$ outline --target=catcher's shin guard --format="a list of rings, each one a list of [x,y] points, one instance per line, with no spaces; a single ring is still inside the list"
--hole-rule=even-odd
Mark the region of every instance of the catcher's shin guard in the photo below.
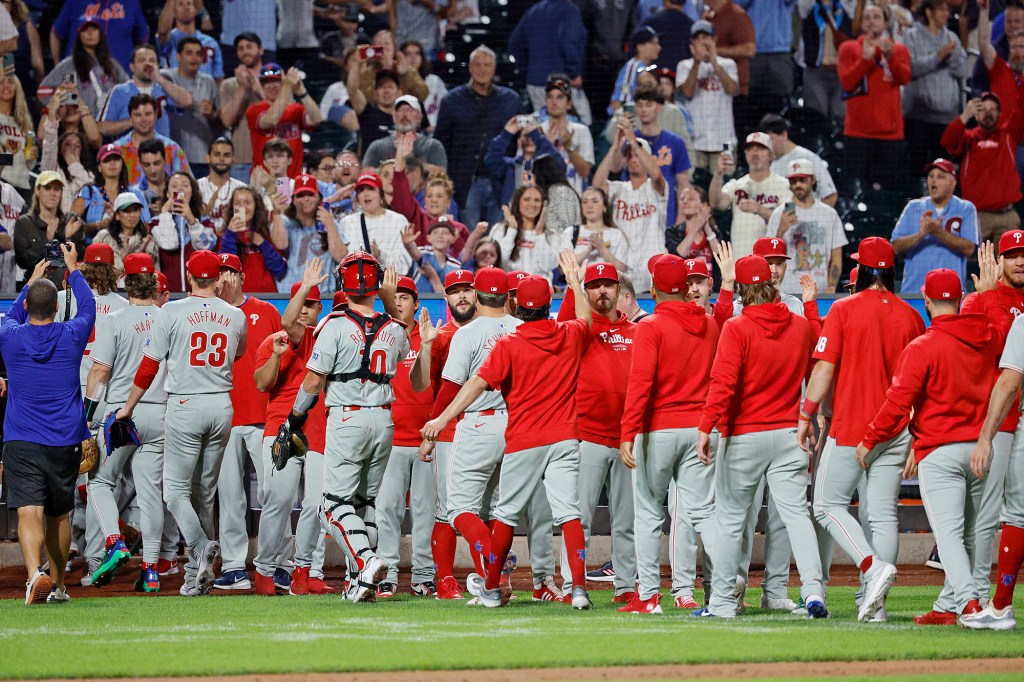
[[[356,513],[356,507],[352,502],[324,492],[320,511],[322,520],[328,533],[332,536],[347,556],[360,572],[364,569],[366,560],[374,555],[367,527],[362,518]],[[374,523],[373,529],[374,541],[376,541],[376,527]],[[366,502],[356,502],[362,506]]]

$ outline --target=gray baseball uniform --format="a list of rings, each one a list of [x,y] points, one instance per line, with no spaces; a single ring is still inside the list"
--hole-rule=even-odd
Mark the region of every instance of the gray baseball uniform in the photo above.
[[[1024,527],[1024,438],[1014,438],[1007,465],[1004,486],[1004,504],[1001,516],[1001,521],[1017,527]],[[1024,374],[1024,320],[1024,316],[1018,316],[1012,325],[1006,341],[1000,361],[1000,368]],[[993,442],[993,458],[997,443]],[[1022,426],[1018,426],[1017,433],[1021,433]]]

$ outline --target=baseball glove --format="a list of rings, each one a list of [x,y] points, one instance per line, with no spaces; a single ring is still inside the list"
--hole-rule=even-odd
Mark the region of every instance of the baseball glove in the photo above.
[[[79,474],[86,474],[90,473],[95,469],[99,459],[99,448],[95,438],[90,438],[83,441],[81,445],[82,454],[80,463]]]
[[[116,449],[132,444],[141,446],[141,440],[134,422],[130,419],[122,420],[116,419],[116,411],[111,411],[104,420],[103,426],[107,457]]]
[[[305,414],[301,417],[293,420],[291,416],[279,428],[278,433],[272,446],[272,458],[275,468],[279,471],[284,469],[289,459],[293,457],[304,457],[308,450],[308,441],[306,435],[301,431],[301,427],[305,420]]]

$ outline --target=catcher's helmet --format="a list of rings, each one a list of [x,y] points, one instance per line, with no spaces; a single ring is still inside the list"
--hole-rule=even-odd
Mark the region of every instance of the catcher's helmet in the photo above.
[[[370,254],[364,251],[354,251],[341,261],[339,268],[339,272],[343,291],[349,295],[364,296],[376,294],[383,279],[383,270],[377,260]]]

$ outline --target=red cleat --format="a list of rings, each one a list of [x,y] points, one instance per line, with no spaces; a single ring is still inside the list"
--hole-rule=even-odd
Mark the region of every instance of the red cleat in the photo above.
[[[439,581],[437,588],[436,599],[443,600],[460,600],[465,598],[459,584],[455,578],[451,576],[446,576]]]
[[[177,560],[170,560],[162,558],[158,560],[157,565],[158,574],[163,577],[164,576],[173,575],[179,573],[180,569]]]
[[[976,599],[971,599],[967,604],[961,614],[962,615],[971,615],[979,612],[982,610],[979,601]]]
[[[276,590],[274,583],[273,576],[265,576],[256,571],[255,574],[255,580],[254,593],[258,595],[267,596],[275,596]]]
[[[309,568],[296,567],[292,574],[292,581],[289,588],[289,594],[294,595],[305,595],[310,593],[308,582],[309,580]]]
[[[922,615],[914,617],[914,623],[920,625],[930,625],[951,626],[956,625],[957,617],[955,613],[949,612],[944,612],[932,610]]]
[[[651,614],[659,614],[663,613],[660,603],[661,593],[657,593],[647,600],[641,600],[638,595],[630,602],[624,606],[619,608],[618,611],[624,613]]]
[[[613,599],[613,603],[617,603],[628,604],[636,598],[636,594],[634,591],[630,591],[620,594],[616,595]]]
[[[674,607],[678,609],[696,610],[700,608],[700,606],[691,595],[681,595],[674,598]]]
[[[327,594],[332,594],[336,591],[321,578],[315,577],[309,577],[308,582],[308,589],[310,594],[318,595]]]

